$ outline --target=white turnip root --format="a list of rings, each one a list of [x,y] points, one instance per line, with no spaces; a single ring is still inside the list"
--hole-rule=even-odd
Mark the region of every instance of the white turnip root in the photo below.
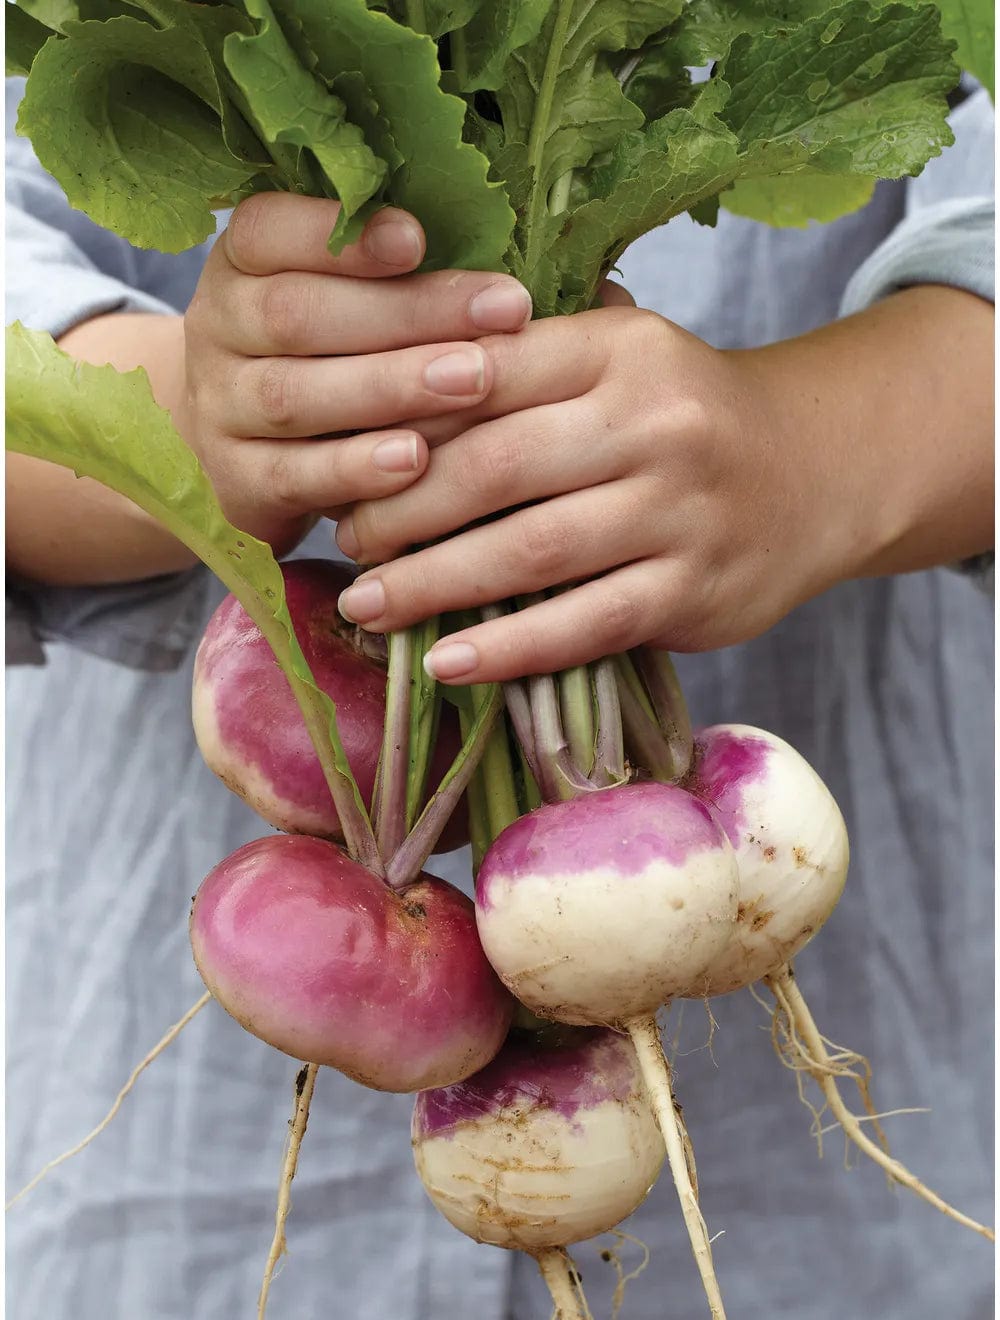
[[[697,994],[709,965],[721,955],[732,938],[738,911],[738,881],[735,854],[723,830],[703,803],[677,786],[646,782],[584,793],[568,801],[551,803],[522,816],[500,834],[485,855],[476,880],[477,923],[485,952],[508,988],[538,1015],[570,1023],[617,1026],[629,1032],[639,1059],[651,1103],[660,1128],[696,1260],[715,1320],[725,1314],[712,1262],[708,1231],[698,1205],[683,1131],[674,1104],[670,1074],[655,1024],[655,1013],[670,999]]]
[[[284,831],[343,841],[342,829],[323,771],[296,700],[268,642],[236,598],[230,594],[213,613],[196,654],[192,695],[192,718],[198,746],[209,768],[268,822]],[[385,641],[361,632],[345,621],[337,610],[337,598],[354,577],[347,565],[319,560],[293,560],[282,565],[287,605],[299,643],[318,686],[336,705],[338,732],[365,806],[371,806],[383,736],[386,705]],[[430,772],[432,786],[441,779],[461,745],[453,711],[445,708]],[[439,846],[445,852],[468,841],[464,811],[457,811],[447,825]]]
[[[849,852],[846,824],[832,794],[806,760],[791,746],[773,734],[743,725],[712,725],[696,734],[693,766],[684,786],[707,805],[725,832],[736,855],[740,901],[733,937],[706,969],[704,982],[696,988],[697,997],[717,996],[748,986],[790,961],[825,923],[839,901],[847,875]]]
[[[895,1180],[950,1217],[993,1240],[992,1231],[956,1210],[890,1156],[869,1092],[871,1068],[862,1055],[828,1044],[817,1028],[793,973],[791,961],[832,914],[845,884],[849,859],[848,832],[839,808],[822,779],[795,749],[775,735],[747,725],[710,726],[696,734],[693,764],[684,786],[705,802],[724,829],[735,852],[739,874],[740,903],[734,937],[707,969],[699,996],[717,996],[763,981],[776,1000],[772,1037],[780,1058],[796,1072],[810,1074],[848,1139]],[[839,1093],[838,1078],[854,1081],[882,1146],[868,1136]]]
[[[477,923],[485,952],[501,978],[519,1000],[541,1016],[579,1025],[621,1025],[638,1015],[654,1014],[666,1001],[696,992],[706,970],[732,940],[739,903],[736,859],[724,832],[704,804],[677,786],[644,783],[596,791],[568,801],[545,805],[517,820],[499,836],[485,856],[476,881]]]
[[[427,874],[397,893],[326,840],[279,834],[243,846],[212,870],[197,893],[191,913],[190,934],[195,961],[208,988],[226,1010],[250,1032],[293,1058],[333,1067],[373,1089],[404,1092],[453,1083],[483,1067],[502,1046],[514,1005],[486,960],[477,938],[472,904],[457,888]]]
[[[416,1167],[433,1203],[452,1224],[474,1240],[529,1253],[537,1259],[561,1314],[573,1317],[565,1247],[610,1230],[635,1210],[657,1179],[663,1160],[663,1151],[634,1051],[627,1038],[607,1029],[549,1027],[538,1033],[513,1031],[499,1054],[484,1070],[454,1086],[421,1092],[415,1101],[412,1135]]]

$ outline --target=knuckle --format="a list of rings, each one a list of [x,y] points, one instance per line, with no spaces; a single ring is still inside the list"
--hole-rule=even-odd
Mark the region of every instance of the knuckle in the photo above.
[[[593,608],[590,635],[595,637],[600,636],[604,645],[610,648],[612,653],[623,651],[634,645],[639,634],[645,611],[643,600],[635,588],[610,583]]]
[[[293,277],[279,275],[264,279],[258,298],[258,313],[267,343],[278,353],[293,352],[301,345],[304,333],[310,321],[310,301],[307,283]]]
[[[522,445],[513,436],[492,436],[481,445],[459,441],[455,446],[453,481],[456,489],[466,494],[472,489],[508,496],[520,487],[524,459]],[[514,501],[508,498],[503,501],[508,504]]]
[[[230,219],[226,233],[226,251],[231,263],[242,270],[253,273],[258,262],[260,249],[268,221],[268,194],[260,193],[245,199],[236,207]]]
[[[381,557],[383,547],[382,526],[383,519],[379,501],[372,500],[360,502],[354,505],[352,511],[352,530],[359,549],[360,562],[373,562],[375,558]]]
[[[266,467],[267,497],[270,503],[278,506],[291,513],[298,513],[300,509],[300,495],[297,466],[292,456],[278,445],[269,458]]]
[[[513,542],[512,549],[513,556],[527,568],[533,578],[543,581],[545,585],[554,585],[560,581],[567,562],[570,538],[565,530],[552,519],[545,521],[539,518],[526,518],[520,522],[516,520],[510,530]]]
[[[263,359],[257,367],[254,394],[258,413],[267,427],[280,433],[292,428],[296,417],[296,399],[298,392],[293,364],[281,357]]]

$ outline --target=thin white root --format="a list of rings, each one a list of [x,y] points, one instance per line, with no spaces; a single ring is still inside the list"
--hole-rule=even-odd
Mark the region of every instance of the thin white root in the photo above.
[[[611,1320],[618,1320],[627,1285],[638,1277],[645,1269],[649,1263],[651,1254],[648,1246],[639,1239],[618,1229],[610,1231],[621,1242],[628,1242],[638,1247],[642,1253],[642,1261],[632,1270],[626,1274],[617,1252],[613,1250],[605,1250],[601,1252],[601,1257],[613,1265],[617,1275],[617,1281],[612,1300],[612,1309]]]
[[[572,1260],[563,1248],[551,1248],[537,1254],[535,1258],[542,1276],[549,1290],[555,1309],[553,1320],[594,1320],[585,1299],[579,1274]]]
[[[105,1117],[77,1144],[49,1162],[23,1187],[6,1203],[5,1210],[9,1210],[20,1199],[35,1188],[51,1171],[83,1150],[110,1124],[140,1075],[172,1042],[180,1032],[209,1001],[212,997],[208,991],[171,1027],[153,1048],[133,1070]]]
[[[289,1122],[290,1134],[282,1170],[276,1209],[275,1226],[258,1300],[257,1320],[264,1320],[270,1288],[277,1263],[287,1249],[285,1229],[291,1202],[291,1185],[296,1172],[300,1148],[306,1129],[318,1068],[317,1064],[306,1064],[297,1072],[295,1084],[295,1103],[292,1118]]]
[[[839,1091],[837,1078],[846,1074],[843,1057],[855,1057],[844,1051],[831,1057],[796,981],[790,963],[764,980],[776,1000],[775,1021],[783,1020],[780,1055],[789,1066],[809,1074],[818,1086],[828,1108],[848,1139],[885,1171],[890,1178],[916,1194],[948,1217],[980,1234],[990,1241],[995,1241],[995,1231],[955,1209],[913,1175],[906,1167],[892,1157],[863,1131],[860,1117],[849,1110]],[[868,1119],[878,1128],[877,1116],[867,1096],[867,1073],[861,1090],[869,1110]],[[846,1072],[856,1080],[856,1073]]]
[[[725,1320],[725,1313],[718,1281],[714,1270],[708,1231],[698,1203],[697,1193],[692,1176],[693,1156],[683,1123],[679,1118],[673,1095],[670,1070],[663,1052],[654,1018],[636,1018],[624,1024],[634,1044],[651,1104],[662,1135],[693,1252],[714,1320]]]

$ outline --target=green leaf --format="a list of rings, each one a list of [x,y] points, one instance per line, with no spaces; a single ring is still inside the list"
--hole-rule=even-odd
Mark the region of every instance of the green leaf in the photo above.
[[[995,99],[995,7],[992,0],[935,0],[941,12],[941,23],[945,35],[957,42],[956,56],[961,67],[969,71],[989,92],[991,99]]]
[[[385,190],[385,199],[412,212],[421,221],[427,236],[427,255],[423,268],[501,269],[514,219],[502,187],[487,180],[488,162],[474,146],[463,141],[464,102],[441,91],[439,70],[435,42],[366,7],[363,0],[279,0],[274,7],[280,18],[293,14],[317,59],[317,69],[330,84],[342,74],[359,72],[388,125],[403,162]]]
[[[5,71],[8,76],[27,76],[38,52],[47,41],[56,35],[52,29],[17,6],[7,3],[5,7]]]
[[[828,222],[861,208],[871,199],[876,180],[863,176],[825,174],[804,170],[794,173],[767,178],[740,179],[720,196],[721,205],[734,214],[780,227],[806,227],[810,221]]]
[[[155,518],[206,564],[243,605],[270,644],[301,705],[312,734],[320,731],[330,750],[317,746],[344,824],[340,803],[348,794],[362,822],[368,820],[337,731],[335,704],[317,687],[298,642],[285,601],[282,572],[269,546],[228,523],[203,469],[173,427],[169,414],[154,403],[145,371],[121,374],[110,368],[77,363],[57,347],[49,336],[15,324],[6,330],[6,448],[70,468],[119,492]]]
[[[470,92],[480,89],[497,89],[504,81],[506,63],[512,53],[536,37],[550,8],[549,0],[496,0],[480,7],[478,11],[452,39],[452,65],[460,91]]]
[[[18,119],[18,131],[30,137],[41,164],[60,182],[71,204],[138,246],[174,253],[203,241],[215,230],[214,207],[225,205],[233,193],[260,171],[260,163],[237,158],[225,143],[221,126],[223,102],[209,51],[181,27],[163,30],[137,18],[119,17],[107,21],[67,22],[65,39],[47,42],[34,60]],[[228,11],[234,27],[242,21],[234,11]]]
[[[828,0],[796,0],[793,4],[786,0],[689,0],[679,21],[671,32],[670,45],[684,64],[694,68],[700,68],[723,58],[737,37],[744,34],[777,34],[797,27],[808,18],[827,13],[831,7]]]
[[[65,22],[82,17],[75,0],[20,0],[16,7],[30,15],[45,26],[56,31],[61,31]],[[10,22],[12,16],[11,11],[15,6],[11,5],[7,11],[7,21]]]
[[[560,311],[572,311],[590,305],[599,282],[633,240],[716,194],[730,183],[738,170],[738,144],[734,135],[713,115],[700,116],[681,108],[648,125],[643,131],[629,134],[614,148],[608,165],[595,173],[595,183],[605,194],[581,206],[565,222],[551,255],[562,275]]]
[[[669,37],[647,44],[627,62],[626,69],[632,69],[621,82],[625,96],[642,110],[647,120],[660,118],[671,110],[689,105],[694,97],[690,74],[676,42]]]
[[[465,26],[483,3],[489,4],[489,0],[420,0],[415,4],[406,0],[389,0],[388,3],[369,4],[371,9],[384,9],[397,21],[420,33],[429,35],[435,39]]]
[[[928,159],[953,140],[947,121],[946,94],[957,81],[958,70],[940,33],[937,10],[928,4],[913,8],[897,3],[875,10],[863,0],[851,0],[784,32],[739,36],[717,70],[731,91],[720,116],[739,138],[742,151],[749,157],[742,172],[766,176],[784,172],[806,163],[824,172],[886,178],[918,173]]]
[[[365,141],[361,128],[347,120],[345,103],[303,68],[277,22],[266,0],[245,0],[247,12],[258,22],[256,35],[231,34],[225,42],[225,64],[243,93],[259,135],[270,145],[288,144],[309,150],[321,169],[327,195],[341,199],[343,226],[378,190],[388,174],[386,163],[378,159]]]

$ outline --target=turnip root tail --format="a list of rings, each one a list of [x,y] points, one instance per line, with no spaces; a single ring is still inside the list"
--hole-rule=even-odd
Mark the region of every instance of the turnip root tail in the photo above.
[[[692,1148],[674,1102],[670,1068],[664,1055],[654,1017],[632,1019],[624,1024],[633,1042],[640,1064],[650,1101],[662,1135],[693,1252],[710,1306],[713,1320],[725,1320],[725,1313],[718,1282],[714,1269],[708,1231],[699,1206]]]
[[[172,1042],[180,1032],[213,996],[207,991],[164,1035],[161,1039],[133,1070],[125,1084],[117,1095],[109,1111],[99,1124],[77,1144],[49,1162],[23,1187],[6,1204],[5,1209],[9,1210],[16,1202],[36,1187],[51,1171],[83,1150],[110,1124],[140,1075]]]
[[[860,1118],[849,1109],[840,1093],[837,1077],[848,1074],[857,1079],[867,1106],[867,1073],[860,1078],[843,1059],[831,1056],[795,979],[790,963],[763,979],[777,1002],[774,1012],[774,1036],[776,1048],[782,1061],[795,1070],[808,1073],[817,1084],[829,1109],[850,1141],[884,1170],[890,1178],[911,1191],[950,1218],[982,1235],[990,1241],[995,1241],[994,1231],[955,1209],[919,1180],[903,1165],[894,1159],[862,1130]]]
[[[295,1175],[301,1143],[305,1133],[319,1065],[303,1065],[295,1078],[295,1104],[292,1118],[289,1122],[290,1135],[283,1165],[277,1200],[274,1232],[266,1264],[258,1300],[257,1320],[264,1320],[269,1292],[276,1265],[287,1248],[285,1227],[290,1207],[291,1185]]]
[[[552,1248],[535,1255],[539,1269],[548,1288],[555,1308],[553,1320],[593,1320],[583,1292],[581,1280],[574,1264],[566,1251],[561,1248]]]

